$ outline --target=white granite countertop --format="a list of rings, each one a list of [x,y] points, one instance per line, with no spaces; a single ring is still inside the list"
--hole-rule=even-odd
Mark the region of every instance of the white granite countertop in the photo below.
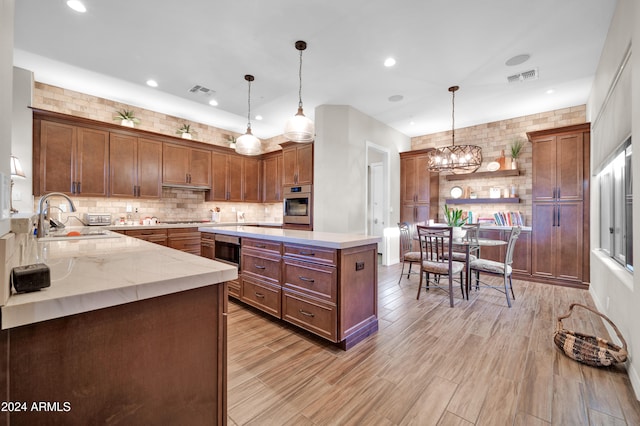
[[[288,243],[302,244],[335,249],[343,249],[377,243],[381,241],[381,237],[356,234],[329,233],[325,232],[282,229],[248,226],[211,226],[207,227],[199,227],[200,232],[229,235],[241,237],[248,237]]]
[[[21,264],[45,263],[50,269],[51,286],[36,292],[18,294],[13,291],[2,311],[2,329],[9,328],[85,312],[187,290],[230,280],[237,278],[237,267],[101,229],[108,235],[79,239],[44,241],[29,237],[25,245]],[[91,227],[91,231],[95,231],[96,227]]]

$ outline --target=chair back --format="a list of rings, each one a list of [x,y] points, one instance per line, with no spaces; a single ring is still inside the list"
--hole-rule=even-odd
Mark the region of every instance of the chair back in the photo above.
[[[516,242],[521,232],[521,227],[513,227],[510,234],[506,250],[505,261],[505,271],[507,265],[511,265],[513,260],[513,254]]]
[[[478,239],[479,239],[479,230],[480,224],[476,223],[474,224],[466,224],[462,226],[462,229],[466,231],[465,235],[463,238],[463,240],[468,242],[470,246],[470,253],[474,253],[478,257],[480,257],[480,247]]]
[[[410,226],[407,222],[400,222],[398,224],[400,235],[400,246],[401,254],[403,257],[405,253],[412,251],[412,242]]]
[[[443,263],[448,263],[450,268],[452,260],[452,253],[453,227],[442,227],[416,226],[417,231],[420,244],[421,259],[425,261]]]

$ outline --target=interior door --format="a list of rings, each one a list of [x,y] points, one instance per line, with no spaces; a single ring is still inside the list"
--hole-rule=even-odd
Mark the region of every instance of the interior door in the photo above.
[[[370,192],[369,202],[370,215],[369,213],[370,223],[369,233],[372,235],[383,237],[384,228],[386,225],[384,222],[384,198],[383,175],[383,163],[374,163],[369,166],[370,174],[370,184],[369,188]],[[378,244],[378,253],[382,253],[381,241]]]

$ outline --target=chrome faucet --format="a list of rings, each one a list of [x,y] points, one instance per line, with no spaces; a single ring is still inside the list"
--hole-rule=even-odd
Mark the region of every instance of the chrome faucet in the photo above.
[[[73,202],[70,197],[63,193],[57,192],[53,192],[44,195],[40,198],[39,203],[38,223],[37,232],[37,236],[38,238],[46,236],[48,232],[49,227],[49,223],[45,219],[45,211],[47,214],[49,209],[48,202],[49,198],[55,196],[59,196],[64,198],[68,201],[70,208],[70,212],[76,212],[76,208]],[[45,208],[45,202],[48,205]]]

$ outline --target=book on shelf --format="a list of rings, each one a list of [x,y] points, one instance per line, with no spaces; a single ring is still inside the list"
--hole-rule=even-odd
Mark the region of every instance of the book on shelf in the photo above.
[[[501,226],[524,226],[524,219],[520,211],[514,212],[507,211],[505,212],[498,212],[494,213],[494,221],[496,225]]]

